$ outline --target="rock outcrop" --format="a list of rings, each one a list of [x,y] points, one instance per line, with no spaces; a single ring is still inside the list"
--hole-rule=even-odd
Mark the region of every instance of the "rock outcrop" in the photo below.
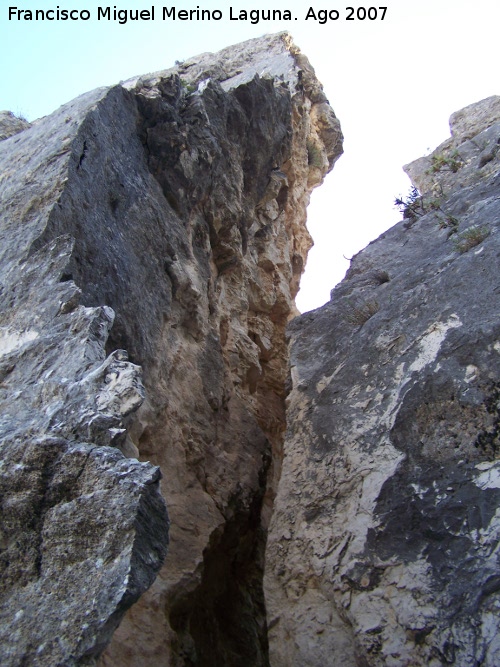
[[[168,521],[159,490],[159,474],[170,517],[170,548],[164,564],[153,586],[127,614],[100,665],[268,665],[267,629],[262,586],[265,539],[280,466],[284,430],[287,365],[286,323],[296,314],[294,299],[311,241],[304,222],[310,192],[331,168],[342,149],[340,127],[308,62],[285,33],[255,40],[181,63],[169,70],[84,95],[30,126],[6,113],[0,118],[1,218],[1,375],[2,521],[0,542],[2,635],[0,657],[2,665],[93,665],[124,612],[152,582],[165,557]]]
[[[297,318],[294,302],[311,240],[304,223],[309,196],[342,153],[340,127],[308,61],[283,32],[178,63],[174,68],[88,93],[32,124],[5,112],[0,115],[0,663],[6,666],[213,667],[305,667],[497,666],[500,662],[500,513],[500,264],[500,97],[489,98],[451,116],[452,136],[430,155],[404,167],[419,190],[407,199],[403,220],[357,255],[327,306]]]
[[[354,257],[343,282],[333,290],[329,304],[294,320],[288,329],[291,340],[291,384],[287,412],[288,423],[282,470],[266,551],[265,593],[269,625],[270,661],[273,666],[429,666],[494,667],[500,663],[500,566],[499,562],[500,492],[500,98],[494,96],[451,116],[452,137],[429,156],[405,167],[422,195],[408,200],[403,220]]]
[[[158,269],[147,280],[160,302],[139,316],[145,281],[137,280],[137,298],[115,331],[126,339],[118,345],[129,349],[137,336],[128,323],[149,320],[150,349],[133,356],[143,366],[147,398],[131,431],[139,453],[160,465],[165,474],[163,486],[171,520],[171,544],[166,563],[153,587],[127,615],[101,665],[266,665],[267,639],[262,583],[263,554],[269,513],[285,427],[284,402],[288,355],[285,334],[286,323],[295,314],[294,299],[311,240],[304,223],[311,189],[319,184],[342,150],[339,125],[306,59],[284,34],[255,40],[187,61],[171,70],[126,83],[138,105],[140,135],[149,171],[158,187],[159,209],[166,220],[160,239],[153,233],[151,252]]]
[[[89,197],[105,183],[87,183],[82,168],[82,130],[92,117],[118,97],[116,92],[100,91],[81,98],[27,129],[13,123],[14,132],[0,144],[1,203],[0,224],[0,506],[0,664],[7,666],[94,665],[128,607],[150,586],[164,560],[168,537],[168,517],[159,486],[159,467],[126,458],[117,448],[126,445],[126,422],[145,399],[140,367],[128,361],[126,352],[115,348],[107,354],[106,345],[115,313],[98,294],[91,305],[84,278],[72,267],[88,241],[85,263],[94,283],[104,285],[110,277],[94,262],[99,258],[91,245],[92,234],[101,235],[89,210]],[[109,128],[99,127],[101,135]]]

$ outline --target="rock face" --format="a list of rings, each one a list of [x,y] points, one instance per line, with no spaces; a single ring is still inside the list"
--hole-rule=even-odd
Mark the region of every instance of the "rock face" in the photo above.
[[[0,406],[0,661],[2,665],[94,665],[125,611],[152,582],[164,560],[168,537],[168,518],[159,487],[160,469],[125,457],[116,447],[125,445],[127,419],[141,404],[145,395],[139,367],[128,361],[126,351],[115,349],[107,355],[106,344],[115,313],[98,295],[90,306],[83,279],[71,266],[92,234],[93,221],[85,206],[87,189],[81,174],[82,130],[97,108],[108,105],[115,94],[101,91],[79,99],[24,131],[18,131],[0,143],[1,202],[0,223]],[[94,270],[94,281],[105,282],[88,249],[87,270]]]
[[[500,578],[499,555],[500,515],[500,229],[500,97],[494,97],[469,107],[451,117],[452,137],[431,155],[405,167],[422,195],[407,205],[404,219],[354,258],[344,281],[333,290],[329,304],[294,320],[289,329],[291,340],[291,378],[283,466],[266,551],[265,593],[269,623],[270,663],[275,666],[380,666],[425,665],[494,666],[500,664]]]
[[[7,666],[189,667],[290,667],[497,666],[500,662],[500,513],[500,266],[500,97],[489,98],[451,116],[452,135],[436,152],[405,167],[421,194],[407,201],[403,220],[358,255],[327,305],[290,323],[291,361],[288,373],[287,322],[296,315],[294,300],[311,241],[304,223],[309,196],[340,155],[342,138],[338,123],[307,60],[283,32],[180,63],[175,68],[88,93],[32,125],[8,112],[0,113],[0,663]]]
[[[166,71],[86,94],[30,126],[6,113],[0,117],[1,267],[1,528],[0,545],[2,634],[0,652],[2,665],[93,665],[127,607],[150,585],[165,557],[168,521],[158,486],[162,466],[161,490],[169,508],[171,547],[158,579],[124,619],[100,665],[267,665],[268,649],[262,582],[265,538],[280,466],[284,430],[287,365],[286,323],[296,314],[294,299],[311,241],[304,224],[309,195],[340,156],[342,137],[338,123],[307,60],[284,33],[247,42],[214,55],[205,54]]]
[[[160,237],[153,226],[149,242],[155,268],[124,290],[122,307],[112,306],[124,315],[114,327],[116,344],[127,349],[143,367],[147,398],[130,431],[139,454],[159,464],[164,472],[163,490],[171,519],[171,544],[166,563],[153,587],[129,613],[102,660],[102,665],[267,665],[267,637],[262,585],[263,550],[278,467],[285,425],[284,403],[287,368],[286,323],[295,312],[294,299],[311,240],[304,224],[309,195],[342,151],[339,125],[310,66],[285,34],[255,40],[187,61],[171,70],[126,83],[137,105],[139,133],[148,171],[157,188],[157,210],[162,219]],[[149,340],[132,347],[145,320]],[[144,215],[141,207],[140,234],[144,235]],[[154,284],[153,297],[143,288]],[[145,296],[158,302],[144,305]]]

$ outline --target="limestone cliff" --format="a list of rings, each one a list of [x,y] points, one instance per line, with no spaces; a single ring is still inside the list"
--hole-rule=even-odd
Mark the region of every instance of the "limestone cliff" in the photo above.
[[[84,95],[30,126],[9,114],[0,116],[1,388],[1,624],[0,661],[2,665],[93,665],[127,607],[150,585],[165,558],[168,520],[158,488],[162,468],[161,490],[170,514],[170,549],[156,582],[125,617],[100,665],[268,665],[267,629],[262,586],[264,544],[279,471],[285,422],[284,400],[287,369],[286,323],[296,314],[294,299],[311,240],[304,224],[309,196],[342,152],[340,127],[307,60],[283,33],[189,60],[172,69]]]
[[[451,117],[452,137],[430,155],[405,167],[422,195],[408,198],[403,220],[354,257],[344,281],[333,290],[329,304],[294,320],[289,329],[291,340],[291,372],[283,466],[266,551],[265,593],[269,623],[270,661],[275,667],[329,665],[383,667],[456,665],[494,667],[500,664],[500,565],[499,561],[500,503],[500,97],[493,97],[462,110]]]
[[[407,199],[403,220],[354,258],[345,279],[324,308],[297,318],[294,299],[311,241],[304,223],[309,196],[340,155],[342,139],[338,123],[308,62],[285,33],[249,41],[215,54],[203,54],[168,70],[88,93],[32,124],[3,111],[0,115],[0,659],[2,665],[134,667],[242,666],[309,667],[496,666],[500,663],[499,479],[500,341],[499,233],[500,205],[500,97],[489,98],[451,116],[451,137],[430,155],[404,167],[420,191]]]

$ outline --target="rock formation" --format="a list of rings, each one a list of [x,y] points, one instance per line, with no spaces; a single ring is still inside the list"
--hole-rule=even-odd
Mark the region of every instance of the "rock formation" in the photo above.
[[[83,97],[30,127],[7,115],[5,133],[9,137],[0,143],[1,204],[0,221],[0,452],[0,663],[4,666],[36,665],[40,667],[94,665],[125,611],[152,582],[164,560],[168,537],[168,520],[164,501],[159,492],[159,468],[124,456],[117,447],[126,446],[126,422],[142,402],[145,395],[139,367],[128,360],[125,350],[105,348],[115,314],[103,295],[110,282],[93,244],[109,228],[97,195],[107,196],[105,179],[93,181],[90,174],[84,174],[85,133],[89,131],[110,162],[115,148],[105,143],[111,127],[95,123],[100,113],[114,113],[121,95],[118,91],[99,91]],[[101,244],[107,258],[114,259],[113,245]],[[116,124],[115,140],[122,131]],[[123,104],[122,117],[130,112]]]
[[[500,97],[493,97],[462,110],[450,118],[452,136],[432,154],[405,167],[419,191],[407,200],[403,220],[354,257],[343,282],[332,291],[330,303],[291,322],[291,370],[283,464],[266,551],[265,594],[269,627],[270,665],[319,667],[329,665],[383,667],[456,665],[494,667],[500,664],[500,569],[499,565],[500,489]]]
[[[138,106],[140,134],[149,172],[158,188],[158,208],[166,219],[160,239],[153,233],[151,253],[157,265],[156,273],[147,277],[159,302],[138,317],[144,290],[139,279],[137,298],[115,331],[126,339],[118,345],[129,349],[138,336],[127,321],[148,321],[149,350],[134,349],[134,358],[143,366],[147,398],[132,428],[132,437],[141,455],[160,465],[165,474],[163,487],[171,519],[171,544],[166,563],[150,592],[129,612],[101,665],[263,665],[267,663],[267,639],[262,584],[263,550],[275,475],[285,427],[284,402],[288,355],[284,327],[295,312],[294,299],[311,240],[304,224],[311,189],[320,183],[341,151],[340,127],[307,61],[284,34],[251,41],[216,54],[185,61],[175,69],[126,83]]]
[[[287,364],[286,324],[296,313],[294,300],[311,241],[304,222],[310,191],[320,183],[342,151],[340,127],[308,62],[285,33],[255,40],[181,63],[168,70],[84,95],[31,125],[5,112],[0,118],[1,362],[1,618],[0,661],[2,665],[94,665],[126,608],[151,584],[165,557],[168,522],[158,483],[166,500],[171,523],[169,552],[156,582],[124,618],[100,665],[268,665],[267,629],[262,584],[265,539],[280,467],[284,431]]]
[[[304,223],[309,196],[341,154],[341,130],[309,63],[283,32],[178,63],[174,68],[88,93],[32,124],[7,112],[0,113],[0,664],[5,665],[132,667],[308,667],[497,666],[500,662],[500,570],[498,560],[500,480],[500,297],[499,276],[500,97],[489,98],[451,116],[451,137],[432,154],[405,167],[417,188],[404,204],[404,219],[357,255],[326,306],[298,318],[294,300],[311,241]]]

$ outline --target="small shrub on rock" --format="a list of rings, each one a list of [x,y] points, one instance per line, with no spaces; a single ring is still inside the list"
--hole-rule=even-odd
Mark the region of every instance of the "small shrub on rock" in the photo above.
[[[464,164],[458,152],[455,149],[448,157],[443,154],[440,154],[432,156],[432,162],[431,167],[428,173],[435,173],[447,170],[456,173]]]
[[[350,303],[344,310],[344,319],[350,324],[354,326],[362,326],[374,315],[379,311],[380,307],[378,302],[373,300],[361,303]]]
[[[463,232],[455,239],[454,246],[456,251],[462,254],[481,243],[489,234],[489,229],[485,226],[471,226]]]
[[[407,219],[414,221],[420,216],[424,214],[425,212],[421,195],[417,188],[414,185],[410,190],[406,198],[396,197],[394,201],[394,204],[403,215],[403,219]]]

